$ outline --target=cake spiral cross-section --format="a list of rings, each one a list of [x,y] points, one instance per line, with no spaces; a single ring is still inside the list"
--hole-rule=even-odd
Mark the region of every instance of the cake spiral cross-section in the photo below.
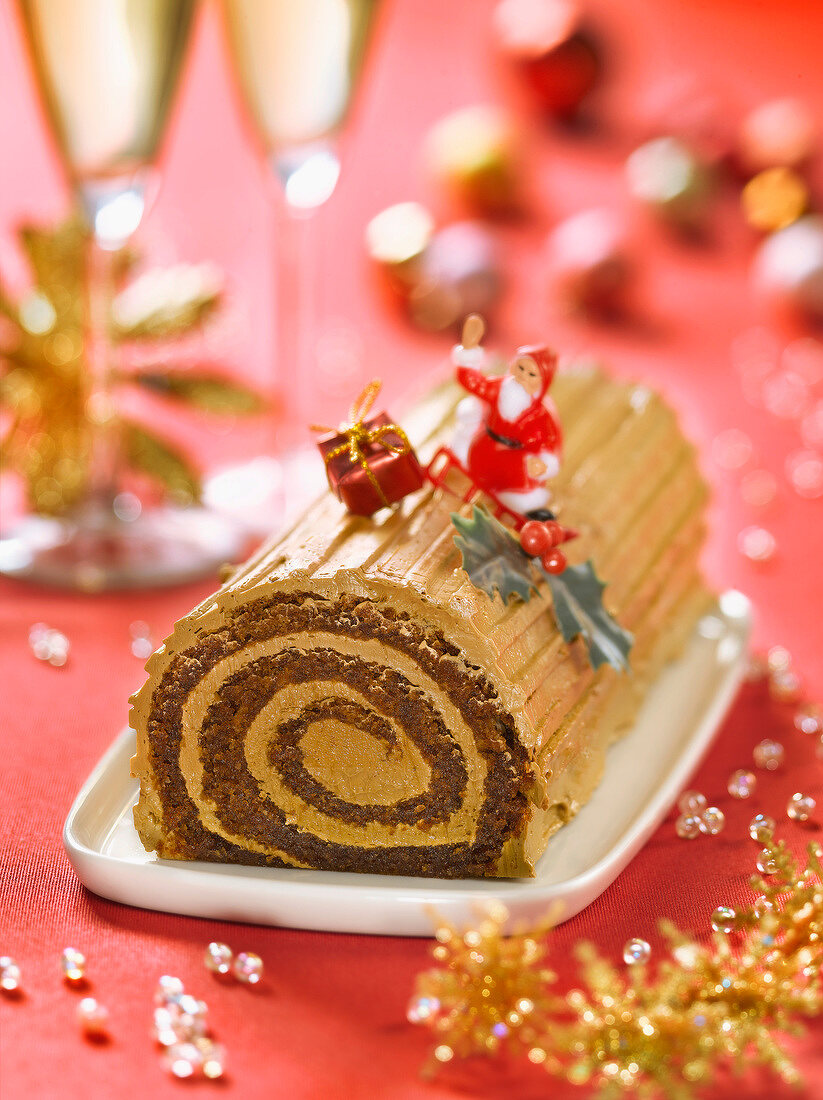
[[[450,515],[456,503],[440,490],[424,489],[373,518],[353,517],[329,494],[314,504],[286,535],[264,547],[217,592],[177,624],[172,635],[147,664],[149,679],[132,701],[140,795],[134,819],[144,846],[164,858],[434,877],[531,876],[551,834],[578,812],[602,776],[608,745],[624,732],[662,666],[676,655],[710,600],[698,570],[706,492],[691,449],[670,410],[654,393],[589,370],[560,374],[553,390],[566,430],[564,465],[553,486],[561,520],[580,533],[568,553],[572,562],[591,558],[606,584],[605,603],[635,639],[629,675],[605,666],[593,671],[582,642],[566,643],[557,628],[546,583],[533,599],[505,604],[475,587],[463,571]],[[443,386],[404,421],[423,457],[450,436],[459,392]]]

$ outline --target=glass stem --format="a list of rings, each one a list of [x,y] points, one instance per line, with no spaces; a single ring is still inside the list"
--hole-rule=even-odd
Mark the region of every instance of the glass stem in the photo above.
[[[313,396],[316,378],[317,316],[317,237],[316,212],[296,210],[281,196],[277,229],[275,335],[276,373],[281,416],[287,437],[277,442],[284,445],[303,445],[309,441],[308,425],[316,418],[316,400]]]
[[[91,448],[86,507],[93,511],[111,513],[112,503],[119,490],[121,458],[120,424],[113,396],[115,381],[114,349],[111,338],[111,306],[115,290],[116,252],[101,248],[97,241],[92,240],[89,247],[89,324],[88,328],[89,356],[92,378],[88,407],[91,433]]]

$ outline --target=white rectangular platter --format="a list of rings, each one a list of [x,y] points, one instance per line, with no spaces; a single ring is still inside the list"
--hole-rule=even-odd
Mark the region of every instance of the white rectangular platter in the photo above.
[[[160,860],[144,850],[131,821],[138,786],[128,772],[135,734],[126,729],[102,758],[79,793],[65,824],[64,840],[70,860],[83,883],[98,895],[134,906],[200,917],[317,930],[403,936],[432,935],[431,908],[459,925],[473,922],[482,902],[497,898],[507,904],[513,924],[557,908],[557,921],[569,919],[597,898],[616,878],[658,826],[706,752],[734,696],[743,674],[751,622],[750,604],[742,594],[730,590],[700,622],[684,654],[663,673],[648,696],[631,731],[609,750],[605,776],[588,805],[552,838],[532,880],[440,880]]]

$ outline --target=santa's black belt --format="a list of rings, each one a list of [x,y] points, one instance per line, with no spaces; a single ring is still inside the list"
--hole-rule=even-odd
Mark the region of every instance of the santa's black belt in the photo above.
[[[522,449],[524,445],[521,441],[516,440],[500,435],[487,426],[486,425],[485,430],[488,436],[498,443],[512,449]]]

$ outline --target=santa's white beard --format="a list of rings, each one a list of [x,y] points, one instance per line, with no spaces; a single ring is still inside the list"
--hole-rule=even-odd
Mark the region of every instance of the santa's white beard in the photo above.
[[[535,400],[512,375],[507,375],[501,385],[498,396],[497,405],[497,410],[503,419],[512,422],[518,419],[532,404]]]

